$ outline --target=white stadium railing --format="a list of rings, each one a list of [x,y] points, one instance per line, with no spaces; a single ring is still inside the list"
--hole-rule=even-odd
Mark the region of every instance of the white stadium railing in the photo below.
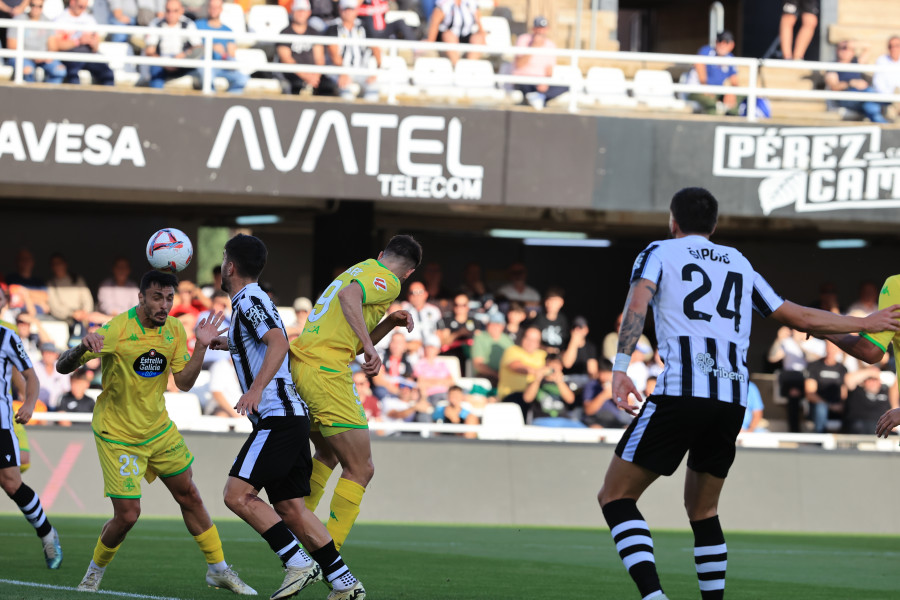
[[[499,428],[480,425],[464,425],[433,423],[389,422],[371,421],[368,426],[374,435],[387,435],[401,433],[413,433],[427,438],[442,434],[462,434],[474,432],[480,440],[535,442],[589,443],[615,445],[624,433],[624,429],[611,429],[544,427],[529,425],[512,425]],[[832,434],[788,433],[773,433],[743,433],[738,436],[737,445],[748,448],[784,449],[817,447],[826,450],[851,450],[885,452],[899,452],[898,437],[879,439],[873,436]],[[249,433],[253,429],[248,419],[199,416],[191,418],[172,417],[180,430],[219,433]],[[32,422],[60,423],[91,423],[92,413],[77,413],[50,412],[34,414]],[[29,429],[41,430],[50,427],[43,425],[31,425]]]
[[[343,39],[319,36],[304,36],[304,42],[323,45],[348,45],[382,49],[387,56],[396,57],[401,50],[417,55],[423,52],[451,50],[503,56],[540,55],[556,57],[559,63],[579,68],[579,61],[600,60],[620,62],[725,65],[748,69],[748,84],[740,87],[677,83],[666,86],[666,94],[735,94],[747,97],[747,121],[758,120],[756,98],[869,101],[889,103],[900,102],[900,94],[881,94],[864,92],[805,90],[760,87],[760,69],[795,69],[822,71],[851,71],[867,73],[890,71],[896,67],[827,62],[764,60],[746,58],[672,54],[535,48],[513,46],[453,44],[398,40],[362,39]],[[296,41],[297,36],[200,30],[168,29],[131,26],[65,24],[65,30],[74,30],[135,35],[190,37],[203,39],[203,57],[179,59],[139,56],[122,56],[110,57],[98,54],[28,51],[21,44],[16,50],[0,49],[0,58],[12,59],[15,71],[15,83],[23,84],[23,63],[25,59],[76,60],[80,62],[123,62],[127,64],[181,67],[200,70],[203,93],[213,93],[213,69],[240,69],[247,66],[238,61],[213,60],[213,39],[226,39],[252,44]],[[570,88],[569,110],[578,111],[579,96],[585,96],[584,91],[571,86],[572,80],[561,77],[531,77],[506,74],[494,74],[495,84],[546,84]],[[329,66],[302,65],[302,72],[342,75],[376,76],[388,72],[380,67],[356,68]],[[63,26],[52,22],[0,19],[0,27],[17,30],[18,39],[24,39],[24,31],[30,29],[61,30]],[[299,71],[297,64],[253,63],[252,68],[256,71],[288,73]],[[387,89],[388,102],[396,102],[396,91],[401,84],[388,77],[383,84]],[[624,87],[634,92],[635,82],[625,81]],[[453,80],[445,84],[452,88]]]

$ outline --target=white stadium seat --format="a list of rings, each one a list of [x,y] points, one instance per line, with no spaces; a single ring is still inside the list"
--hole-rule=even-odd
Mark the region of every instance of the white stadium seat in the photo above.
[[[685,103],[674,96],[674,84],[671,74],[664,70],[657,70],[641,69],[636,72],[633,82],[634,86],[633,90],[635,98],[641,103],[654,108],[666,108],[681,109],[685,108]]]
[[[410,84],[411,72],[405,59],[399,56],[389,56],[383,55],[381,69],[377,77],[378,86],[380,94],[385,97],[400,96],[414,96],[418,94],[417,88]]]
[[[192,393],[176,392],[178,393],[164,392],[167,413],[171,419],[179,429],[191,429],[195,423],[199,420],[202,415],[201,404],[197,395]]]
[[[42,11],[42,16],[52,21],[53,20],[64,12],[65,8],[63,0],[44,0],[44,3]]]
[[[45,321],[43,320],[39,323],[43,329],[50,337],[54,345],[61,351],[67,350],[70,333],[69,327],[67,323],[63,321],[49,320]]]
[[[516,403],[507,403],[500,402],[485,405],[482,416],[481,429],[478,434],[479,439],[500,440],[518,439],[525,425],[521,408]]]
[[[461,368],[459,358],[452,356],[437,356],[435,360],[446,364],[455,384],[461,377]]]
[[[463,91],[453,86],[454,76],[453,65],[447,57],[418,57],[413,68],[413,84],[426,95],[432,97],[460,97]]]
[[[404,10],[406,11],[392,10],[385,13],[385,20],[387,23],[391,23],[395,21],[401,20],[405,21],[407,25],[414,29],[418,28],[421,24],[421,20],[418,14],[414,11]]]
[[[233,33],[244,33],[248,30],[243,9],[240,4],[233,2],[224,2],[222,13],[220,18],[222,23],[230,28]]]
[[[480,60],[460,59],[455,66],[454,79],[456,86],[464,90],[466,96],[472,99],[484,99],[498,101],[503,101],[506,97],[506,92],[497,88],[493,65],[487,60]]]
[[[283,30],[289,25],[289,16],[286,10],[279,5],[253,5],[250,10],[247,19],[247,26],[250,31],[257,33],[279,34]]]
[[[637,100],[628,96],[627,84],[624,72],[620,68],[592,67],[588,72],[585,82],[585,88],[590,99],[604,105],[637,106]]]
[[[490,47],[501,48],[506,48],[512,46],[512,39],[509,21],[502,17],[488,16],[482,16],[481,21],[484,29],[486,40],[486,45]]]

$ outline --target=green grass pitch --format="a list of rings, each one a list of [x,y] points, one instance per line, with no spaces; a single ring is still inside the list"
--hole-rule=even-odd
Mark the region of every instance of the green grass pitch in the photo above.
[[[632,599],[639,597],[614,550],[608,531],[519,527],[393,525],[361,523],[355,527],[342,553],[353,571],[363,580],[371,600]],[[896,565],[900,556],[900,537],[828,535],[770,534],[725,532],[730,550],[726,597],[732,600],[788,599],[793,600],[861,600],[895,598],[900,577]],[[232,594],[205,586],[205,565],[201,554],[180,520],[142,518],[129,536],[104,578],[100,589],[117,593],[99,597],[196,599],[229,598]],[[52,516],[61,537],[65,558],[60,571],[46,570],[38,538],[20,514],[0,514],[0,598],[7,600],[85,599],[85,595],[74,590],[85,572],[104,518]],[[217,522],[228,561],[263,598],[271,594],[282,581],[280,565],[263,540],[242,521],[221,519]],[[658,567],[667,595],[674,600],[700,597],[693,571],[692,538],[689,532],[654,531]],[[298,597],[326,599],[328,589],[319,582]]]

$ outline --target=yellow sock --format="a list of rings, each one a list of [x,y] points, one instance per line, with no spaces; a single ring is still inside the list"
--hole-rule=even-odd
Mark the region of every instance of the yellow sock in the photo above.
[[[337,483],[332,500],[330,516],[326,526],[334,541],[335,547],[339,550],[346,540],[353,525],[360,512],[360,505],[365,491],[365,487],[342,477]]]
[[[314,512],[318,505],[324,493],[328,480],[334,470],[313,457],[313,462],[312,472],[310,478],[310,484],[311,492],[305,499],[305,504],[308,510]]]
[[[30,468],[31,464],[29,463],[25,463],[21,465],[20,466],[20,473],[24,473],[25,472]]]
[[[211,528],[197,536],[193,536],[198,545],[205,556],[208,564],[215,564],[224,562],[224,554],[219,536],[215,524]]]
[[[93,555],[93,562],[100,567],[106,567],[111,562],[121,545],[111,548],[105,546],[99,538],[98,538]]]

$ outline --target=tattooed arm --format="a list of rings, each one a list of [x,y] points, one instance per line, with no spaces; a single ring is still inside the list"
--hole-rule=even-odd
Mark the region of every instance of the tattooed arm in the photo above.
[[[649,280],[641,278],[632,283],[624,308],[622,322],[618,336],[618,354],[628,356],[632,354],[642,334],[649,306],[657,290],[656,284]],[[630,397],[634,396],[640,402],[644,399],[624,370],[619,369],[618,364],[614,368],[612,385],[613,397],[618,407],[633,415],[637,413],[636,407],[631,404]]]
[[[81,359],[87,352],[101,352],[104,342],[104,337],[96,333],[90,333],[84,337],[79,345],[64,352],[60,356],[56,364],[57,371],[62,374],[68,374],[74,372],[81,364]]]

